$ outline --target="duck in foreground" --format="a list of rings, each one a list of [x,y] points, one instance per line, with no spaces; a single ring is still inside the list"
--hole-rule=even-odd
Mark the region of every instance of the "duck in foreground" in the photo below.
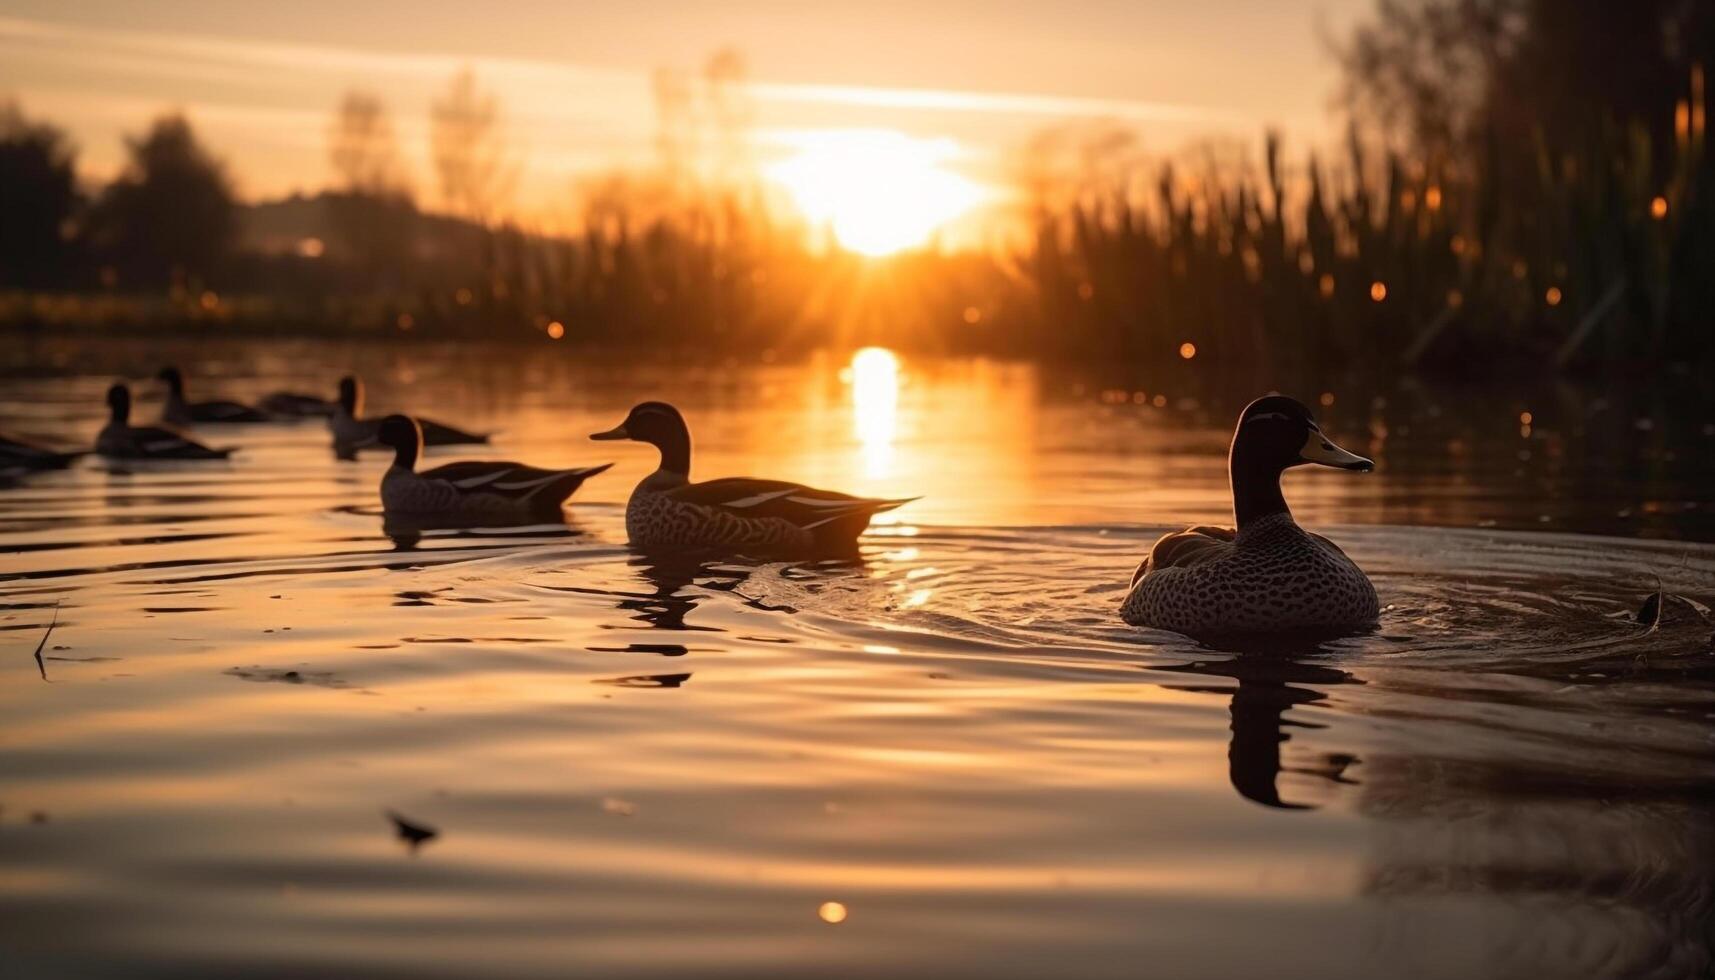
[[[328,422],[337,456],[346,459],[354,458],[359,449],[383,444],[379,437],[382,420],[362,418],[365,396],[364,387],[358,378],[348,375],[340,380],[337,401]],[[487,444],[490,435],[469,432],[425,418],[417,417],[413,420],[420,426],[423,446]]]
[[[647,549],[724,549],[761,554],[850,552],[875,514],[891,510],[917,498],[885,499],[863,498],[776,480],[731,478],[695,483],[689,481],[691,443],[687,425],[675,407],[659,401],[635,405],[621,426],[590,436],[596,440],[629,440],[653,444],[661,453],[660,467],[638,484],[628,501],[625,526],[632,546]]]
[[[378,422],[378,439],[396,452],[394,462],[381,479],[380,494],[385,511],[390,515],[446,520],[493,521],[497,523],[562,520],[562,504],[585,480],[608,469],[612,464],[557,470],[542,469],[511,462],[477,461],[451,463],[419,473],[414,470],[423,442],[421,428],[413,418],[394,414]]]
[[[96,452],[109,457],[134,459],[203,460],[225,459],[234,452],[233,448],[214,449],[184,437],[171,429],[149,426],[133,426],[129,424],[131,401],[129,388],[123,384],[115,384],[108,390],[107,401],[110,412],[109,422],[99,431],[95,446]]]
[[[185,386],[182,374],[176,367],[169,366],[161,368],[156,377],[167,385],[168,393],[162,412],[162,420],[168,424],[179,426],[203,423],[253,423],[270,421],[272,417],[259,409],[233,401],[218,401],[188,402],[185,395]]]
[[[1291,397],[1271,396],[1253,401],[1241,414],[1230,447],[1229,470],[1237,528],[1197,526],[1161,537],[1137,570],[1120,612],[1128,624],[1165,629],[1191,635],[1290,633],[1340,634],[1374,626],[1379,612],[1376,591],[1364,573],[1331,541],[1303,530],[1294,521],[1281,494],[1279,479],[1285,469],[1309,462],[1358,472],[1373,470],[1373,462],[1337,447],[1320,429],[1308,410]]]
[[[0,478],[7,478],[44,470],[63,469],[85,453],[79,452],[59,452],[0,435]]]

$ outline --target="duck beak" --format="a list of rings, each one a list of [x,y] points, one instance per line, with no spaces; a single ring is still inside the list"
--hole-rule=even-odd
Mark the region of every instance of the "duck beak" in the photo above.
[[[625,440],[630,438],[629,434],[624,425],[624,423],[614,428],[603,432],[594,433],[589,436],[590,440],[603,441],[608,441]]]
[[[1319,428],[1312,427],[1305,443],[1300,452],[1301,461],[1354,471],[1367,472],[1374,470],[1374,464],[1372,460],[1351,453],[1337,446],[1322,433]]]

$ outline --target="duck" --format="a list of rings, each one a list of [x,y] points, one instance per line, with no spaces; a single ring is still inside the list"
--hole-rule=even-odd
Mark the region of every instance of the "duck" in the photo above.
[[[691,442],[688,426],[680,412],[667,402],[651,401],[637,404],[618,427],[589,436],[594,440],[629,440],[653,445],[660,453],[660,466],[637,485],[628,501],[624,520],[631,546],[647,550],[728,550],[754,554],[851,552],[873,517],[919,498],[885,499],[859,497],[779,480],[728,478],[695,483],[690,481]]]
[[[202,423],[253,423],[270,421],[273,417],[254,407],[231,401],[186,402],[183,375],[176,367],[168,366],[160,369],[156,377],[167,385],[168,393],[162,412],[162,421],[170,425],[181,426]]]
[[[455,462],[418,473],[414,469],[423,444],[422,428],[416,419],[398,414],[379,420],[377,438],[381,444],[393,449],[396,456],[380,482],[380,498],[388,516],[506,522],[561,520],[563,503],[588,479],[610,468],[612,463],[558,470],[543,469],[512,462],[486,461]]]
[[[1376,590],[1367,576],[1339,547],[1325,537],[1305,531],[1294,520],[1281,493],[1280,478],[1285,469],[1310,463],[1363,473],[1374,469],[1373,461],[1344,450],[1331,441],[1302,402],[1276,394],[1252,401],[1240,414],[1229,450],[1229,471],[1236,527],[1195,526],[1162,536],[1136,570],[1119,612],[1129,625],[1168,630],[1192,636],[1278,634],[1350,634],[1374,627],[1380,614]]]
[[[120,382],[109,388],[106,399],[110,412],[109,422],[99,431],[94,450],[101,455],[115,458],[181,460],[209,460],[226,459],[234,452],[234,448],[212,448],[187,438],[168,428],[149,426],[133,426],[129,424],[131,397],[128,386]]]
[[[367,419],[362,417],[365,398],[364,387],[358,378],[349,374],[338,382],[338,397],[328,423],[332,434],[335,452],[342,459],[353,459],[358,449],[380,444],[378,438],[382,419]],[[412,417],[421,430],[423,446],[463,445],[486,444],[490,439],[490,435],[469,432],[423,417]]]
[[[27,473],[66,468],[74,461],[86,454],[82,452],[64,452],[52,450],[0,434],[0,478],[20,476]]]
[[[261,410],[274,416],[296,419],[331,416],[335,409],[335,403],[319,396],[291,391],[276,391],[263,398],[259,406]]]

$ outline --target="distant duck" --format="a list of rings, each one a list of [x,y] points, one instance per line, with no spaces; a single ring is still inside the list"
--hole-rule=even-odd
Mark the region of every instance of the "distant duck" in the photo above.
[[[781,481],[731,477],[696,484],[689,481],[691,444],[687,425],[675,407],[661,402],[645,402],[634,407],[619,427],[590,436],[596,440],[630,440],[651,444],[661,452],[660,467],[638,484],[628,501],[625,526],[632,546],[647,549],[724,549],[755,553],[817,553],[850,551],[875,514],[891,510],[917,498],[889,499],[862,498]]]
[[[336,454],[343,458],[353,458],[359,449],[379,445],[378,437],[382,420],[362,418],[365,396],[362,383],[355,376],[346,376],[339,381],[339,397],[329,420]],[[484,444],[489,443],[490,435],[473,433],[418,416],[415,421],[421,428],[423,446]]]
[[[1362,571],[1333,542],[1298,527],[1282,497],[1279,480],[1284,470],[1307,462],[1356,471],[1372,471],[1374,462],[1339,448],[1322,432],[1307,409],[1295,399],[1272,395],[1252,402],[1241,414],[1231,443],[1229,467],[1237,529],[1199,526],[1161,537],[1136,572],[1120,612],[1126,623],[1194,635],[1352,632],[1375,625],[1379,611],[1376,590]]]
[[[276,417],[293,418],[310,418],[331,416],[336,408],[335,402],[318,396],[288,391],[273,392],[263,399],[259,406],[261,410]]]
[[[612,464],[557,470],[542,469],[511,462],[478,461],[450,463],[419,473],[414,470],[423,443],[419,423],[405,415],[390,415],[378,423],[378,442],[395,450],[394,462],[381,479],[380,496],[387,514],[440,519],[507,522],[561,519],[561,505],[590,477],[607,470]]]
[[[200,460],[226,459],[233,452],[232,448],[212,449],[166,428],[147,426],[130,426],[129,421],[131,398],[129,388],[123,384],[115,384],[108,390],[107,399],[111,418],[98,435],[95,446],[96,452],[109,457],[133,459]]]
[[[33,472],[65,468],[72,462],[86,453],[80,452],[59,452],[0,435],[0,477],[14,477]]]
[[[208,423],[250,423],[271,421],[271,416],[253,407],[230,401],[208,401],[191,403],[186,401],[184,381],[181,372],[175,367],[170,366],[161,368],[156,377],[167,385],[168,393],[162,412],[162,420],[171,425],[186,425]]]

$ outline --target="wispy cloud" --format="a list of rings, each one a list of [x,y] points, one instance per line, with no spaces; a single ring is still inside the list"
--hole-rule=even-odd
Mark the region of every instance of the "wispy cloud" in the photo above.
[[[1139,121],[1205,122],[1242,123],[1248,120],[1238,113],[1199,106],[1161,102],[1011,93],[992,93],[937,89],[921,89],[782,83],[755,83],[750,88],[757,98],[766,100],[907,109],[1033,116],[1106,118]]]

